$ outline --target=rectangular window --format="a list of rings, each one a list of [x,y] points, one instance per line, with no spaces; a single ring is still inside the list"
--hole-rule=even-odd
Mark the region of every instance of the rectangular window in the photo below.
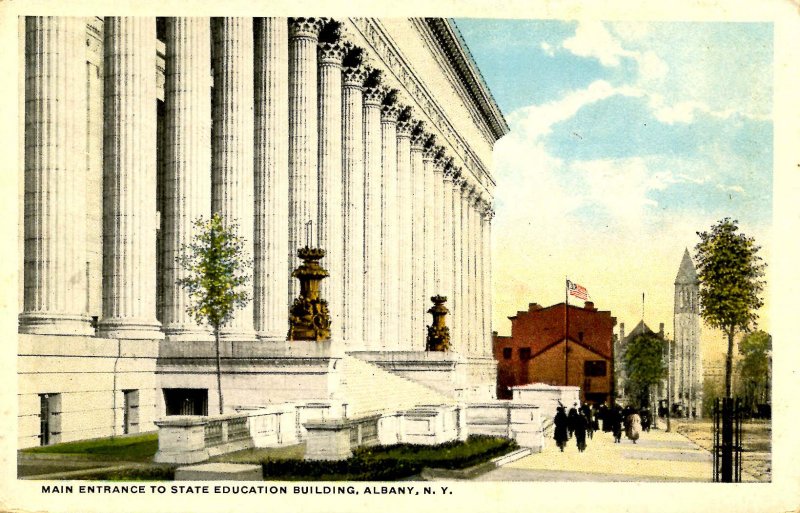
[[[512,358],[512,348],[508,347],[504,348],[503,349],[503,358],[507,360]]]
[[[521,360],[526,361],[531,359],[531,348],[526,347],[524,348],[520,348],[519,351],[519,356]]]
[[[597,361],[584,361],[584,377],[599,377],[606,376],[606,361],[602,360]]]
[[[60,428],[61,398],[60,394],[39,394],[40,402],[40,445],[44,446],[60,442]]]
[[[123,422],[123,434],[139,433],[139,390],[123,390],[124,399]]]
[[[193,415],[204,416],[208,415],[208,389],[163,389],[166,411],[166,416],[177,415]]]

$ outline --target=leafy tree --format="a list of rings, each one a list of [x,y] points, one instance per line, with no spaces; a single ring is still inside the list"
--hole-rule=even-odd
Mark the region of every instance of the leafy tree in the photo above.
[[[739,353],[743,356],[739,364],[739,383],[746,403],[753,409],[760,403],[767,402],[770,382],[770,353],[772,346],[772,337],[766,332],[759,330],[746,334],[739,344]]]
[[[765,264],[758,255],[760,247],[756,245],[754,239],[738,232],[738,221],[724,218],[712,227],[710,231],[697,233],[701,241],[695,246],[695,257],[700,285],[701,316],[708,326],[722,330],[728,338],[728,348],[726,360],[725,393],[727,398],[731,398],[731,386],[734,336],[739,332],[749,332],[757,323],[757,310],[764,304],[760,296],[764,286]]]
[[[667,376],[667,367],[664,359],[665,349],[665,343],[663,339],[651,333],[638,334],[629,342],[624,355],[624,364],[627,377],[626,389],[629,397],[637,406],[644,406],[649,405],[651,387],[656,385]]]
[[[226,224],[217,212],[207,221],[201,217],[194,222],[196,234],[192,243],[183,246],[177,260],[187,274],[176,282],[186,290],[190,298],[190,303],[187,307],[187,312],[200,325],[208,324],[213,330],[216,349],[216,366],[219,407],[219,413],[223,414],[223,398],[221,386],[220,351],[220,328],[232,319],[235,311],[245,306],[250,301],[250,292],[244,287],[250,280],[250,276],[244,271],[251,267],[251,263],[244,255],[244,240],[236,234],[238,227],[234,224]]]

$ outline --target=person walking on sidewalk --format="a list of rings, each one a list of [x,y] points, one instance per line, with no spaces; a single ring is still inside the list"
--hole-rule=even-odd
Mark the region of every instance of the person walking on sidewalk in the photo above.
[[[627,416],[625,423],[626,431],[626,437],[631,440],[632,440],[635,445],[640,436],[641,430],[641,419],[638,413],[634,412]]]
[[[586,448],[586,437],[588,425],[588,421],[582,411],[576,415],[574,429],[575,436],[577,447],[579,452],[583,452]]]
[[[614,443],[621,443],[622,427],[622,411],[620,405],[616,405],[611,409],[609,410],[608,415],[610,418],[610,426],[614,439]]]
[[[558,447],[559,447],[561,452],[563,452],[568,439],[568,419],[563,406],[557,406],[557,412],[554,418],[554,438]]]
[[[571,438],[575,430],[575,426],[577,422],[578,412],[578,403],[574,403],[573,407],[569,410],[568,419],[568,425],[569,437]]]

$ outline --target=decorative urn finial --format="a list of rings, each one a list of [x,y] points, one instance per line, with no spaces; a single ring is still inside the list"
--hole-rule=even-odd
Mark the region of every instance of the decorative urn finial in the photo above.
[[[435,304],[427,311],[432,315],[433,319],[432,325],[428,326],[428,333],[426,343],[426,351],[449,351],[450,347],[450,338],[449,329],[446,325],[445,317],[450,311],[443,305],[447,301],[447,297],[438,295],[431,298],[431,301]]]
[[[321,341],[330,339],[330,319],[326,300],[320,298],[320,282],[330,274],[318,263],[325,255],[324,249],[306,247],[298,249],[298,255],[304,262],[292,273],[292,277],[298,278],[300,282],[300,295],[294,301],[289,311],[289,325],[288,340],[310,340]]]

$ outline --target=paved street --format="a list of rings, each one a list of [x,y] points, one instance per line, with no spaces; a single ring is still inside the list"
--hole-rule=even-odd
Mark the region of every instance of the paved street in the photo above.
[[[551,438],[544,451],[521,459],[483,475],[476,480],[483,481],[712,481],[712,458],[710,453],[702,449],[687,438],[675,432],[666,433],[662,430],[652,430],[648,433],[643,433],[635,445],[623,436],[622,444],[614,444],[611,433],[597,432],[592,440],[587,439],[587,450],[579,454],[573,437],[562,454]]]

